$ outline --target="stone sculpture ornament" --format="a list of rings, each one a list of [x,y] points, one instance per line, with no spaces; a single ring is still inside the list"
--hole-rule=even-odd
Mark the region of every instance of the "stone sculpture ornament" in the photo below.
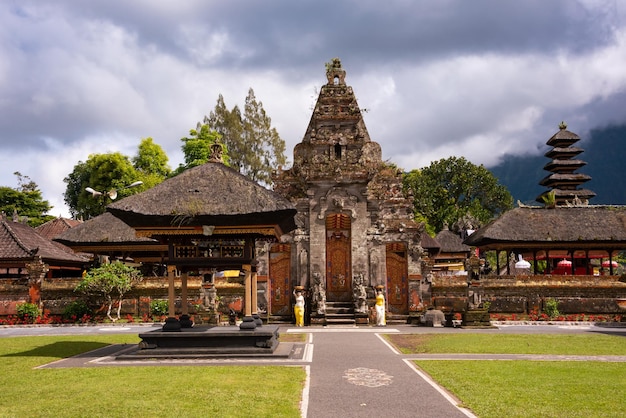
[[[295,321],[297,327],[303,327],[304,325],[305,300],[303,293],[303,289],[301,286],[297,286],[294,290],[295,302],[294,309]]]
[[[386,326],[386,312],[385,307],[384,286],[376,286],[376,300],[375,304],[376,316],[376,326]]]

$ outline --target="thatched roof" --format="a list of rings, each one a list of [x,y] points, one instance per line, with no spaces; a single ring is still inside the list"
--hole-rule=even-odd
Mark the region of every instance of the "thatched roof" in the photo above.
[[[433,250],[438,251],[441,247],[440,243],[434,238],[430,237],[426,232],[421,233],[420,242],[420,246],[425,249],[428,250]]]
[[[614,206],[586,206],[570,207],[563,206],[550,209],[539,207],[524,207],[516,208],[504,213],[500,217],[476,231],[464,241],[465,244],[478,247],[482,249],[526,248],[558,248],[567,249],[590,248],[602,248],[611,249],[626,248],[626,207]]]
[[[57,236],[54,240],[69,246],[104,243],[109,244],[129,244],[134,243],[143,244],[157,241],[152,239],[143,237],[137,237],[134,229],[110,213],[104,213],[68,230]]]
[[[250,180],[236,171],[218,162],[210,162],[187,170],[176,176],[163,182],[156,186],[141,193],[127,197],[108,206],[106,209],[132,227],[165,227],[210,225],[219,226],[260,225],[278,224],[284,233],[295,229],[294,216],[297,210],[288,200]]]
[[[80,265],[88,260],[76,254],[69,248],[59,243],[54,242],[42,236],[33,228],[25,224],[10,221],[4,218],[0,219],[0,261],[16,260],[27,261],[32,260],[36,257],[40,257],[45,262],[49,264],[60,265]]]
[[[463,243],[463,241],[459,235],[447,229],[444,229],[437,234],[435,238],[440,245],[440,252],[445,253],[469,253],[471,250],[471,248]]]

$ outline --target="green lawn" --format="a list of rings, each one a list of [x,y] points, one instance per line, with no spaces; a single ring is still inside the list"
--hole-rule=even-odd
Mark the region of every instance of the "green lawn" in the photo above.
[[[482,418],[499,417],[626,417],[626,363],[617,363],[593,361],[496,361],[492,360],[470,361],[445,361],[421,360],[414,363],[458,398],[463,405]],[[626,355],[626,337],[598,334],[552,335],[440,334],[401,334],[385,336],[404,353],[476,353],[580,355]]]
[[[305,374],[301,367],[259,366],[149,366],[76,368],[70,369],[36,369],[37,366],[114,343],[138,343],[137,335],[107,335],[101,336],[26,337],[1,338],[0,346],[0,417],[141,417],[174,416],[179,417],[200,416],[239,417],[243,416],[266,417],[300,417],[299,405]]]
[[[626,338],[614,335],[598,334],[477,334],[393,334],[384,336],[404,354],[435,353],[510,354],[546,354],[579,355],[626,355]]]

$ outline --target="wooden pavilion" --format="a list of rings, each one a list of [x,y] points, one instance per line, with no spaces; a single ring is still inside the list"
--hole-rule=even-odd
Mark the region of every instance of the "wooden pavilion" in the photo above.
[[[265,326],[261,331],[256,328],[262,324],[257,314],[255,245],[260,241],[275,241],[295,227],[294,217],[296,210],[290,202],[221,163],[221,145],[215,144],[210,162],[187,170],[146,191],[123,199],[108,206],[107,211],[134,229],[138,237],[147,237],[167,246],[167,257],[169,289],[169,316],[162,331],[142,334],[143,348],[149,348],[150,355],[157,355],[162,348],[165,355],[171,355],[172,349],[193,349],[196,354],[211,353],[228,348],[232,351],[274,349],[277,343],[277,326]],[[199,269],[228,270],[236,269],[245,272],[245,316],[240,328],[245,334],[204,329],[200,327],[191,328],[186,301],[188,273]],[[179,319],[175,318],[174,304],[175,298],[175,270],[181,274],[182,315]]]
[[[607,274],[614,275],[614,265],[613,260],[617,253],[626,249],[626,207],[612,206],[558,206],[551,209],[540,207],[518,207],[507,212],[471,235],[463,242],[467,245],[478,247],[481,252],[487,251],[504,252],[523,256],[528,261],[533,261],[534,273],[584,275],[593,275],[591,259],[607,260]],[[538,271],[538,260],[546,260],[546,269],[542,272]],[[569,269],[561,268],[565,263]],[[500,273],[500,265],[495,267]],[[559,264],[563,260],[568,262]]]
[[[138,237],[134,229],[110,213],[107,212],[66,230],[55,237],[54,240],[67,246],[80,253],[92,254],[96,257],[105,256],[111,259],[120,259],[124,260],[131,259],[135,262],[165,264],[168,254],[168,246],[154,239],[146,237]]]

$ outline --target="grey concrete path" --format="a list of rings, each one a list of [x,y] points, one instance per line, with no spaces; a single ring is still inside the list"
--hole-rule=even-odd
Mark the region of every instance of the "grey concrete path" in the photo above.
[[[376,332],[389,332],[393,329],[382,329],[326,328],[311,332],[313,348],[308,397],[308,405],[303,405],[304,413],[308,418],[329,417],[412,417],[448,418],[474,416],[468,411],[457,408],[453,399],[437,390],[396,353],[378,336]]]

